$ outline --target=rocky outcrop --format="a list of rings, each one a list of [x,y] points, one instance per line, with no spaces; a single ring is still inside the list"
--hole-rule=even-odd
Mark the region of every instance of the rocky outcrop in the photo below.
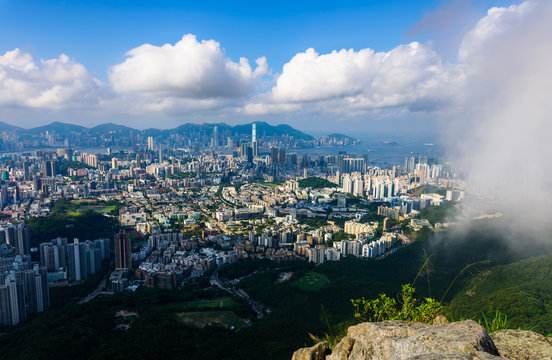
[[[374,323],[369,322],[350,327],[346,336],[336,345],[331,354],[326,357],[327,360],[395,360],[404,359],[431,360],[444,359],[471,360],[475,359],[486,360],[495,360],[502,359],[493,342],[483,327],[471,320],[447,324],[433,325],[400,321],[389,321]],[[300,351],[314,348],[300,349],[295,353],[293,359],[300,359],[296,355]],[[306,357],[301,359],[315,359]]]
[[[293,355],[292,360],[325,360],[326,356],[330,351],[329,347],[328,342],[324,341],[317,344],[311,347],[307,348],[303,348],[295,351]]]
[[[545,360],[552,360],[552,339],[531,331],[515,330],[499,330],[490,335],[500,354],[505,357],[512,360]]]
[[[496,358],[498,351],[483,327],[473,321],[469,320],[450,324],[436,325],[398,321],[389,321],[377,323],[363,323],[349,328],[347,336],[354,342],[352,346],[348,345],[348,354],[344,355],[346,351],[334,351],[328,358],[329,360],[344,359],[356,360],[365,359],[383,360],[400,359],[431,359],[435,358],[486,359]],[[351,340],[346,340],[349,345]]]

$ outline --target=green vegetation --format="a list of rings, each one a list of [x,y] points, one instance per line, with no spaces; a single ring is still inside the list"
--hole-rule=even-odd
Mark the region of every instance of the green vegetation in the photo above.
[[[291,284],[303,290],[307,291],[318,290],[324,287],[330,282],[329,278],[325,275],[314,271],[310,271],[305,275]]]
[[[450,220],[455,219],[458,212],[458,210],[456,206],[456,202],[448,202],[438,206],[430,206],[425,208],[420,211],[420,218],[427,219],[433,226],[436,223],[449,221]]]
[[[29,226],[31,232],[32,246],[36,246],[43,242],[49,241],[59,236],[66,237],[71,240],[76,237],[82,240],[90,240],[100,238],[112,238],[118,227],[118,223],[116,219],[107,217],[93,210],[76,210],[73,204],[63,198],[56,201],[51,213],[45,217],[34,217],[26,219],[26,222]]]
[[[68,161],[61,164],[60,163],[59,169],[62,174],[67,174],[67,169],[71,168],[75,170],[82,169],[91,169],[93,168],[81,162],[73,161]]]
[[[174,312],[180,312],[202,310],[209,309],[216,310],[224,308],[231,308],[237,306],[238,304],[235,300],[230,297],[218,297],[211,299],[205,299],[187,302],[179,303],[172,303],[167,305],[166,307],[169,311]]]
[[[221,290],[182,290],[164,291],[153,289],[140,289],[133,293],[119,293],[112,296],[100,297],[83,305],[69,304],[60,309],[56,309],[37,314],[30,319],[8,330],[5,336],[0,336],[0,359],[121,359],[125,358],[144,359],[170,359],[181,358],[183,353],[190,358],[214,359],[221,358],[223,348],[226,356],[238,358],[240,351],[231,348],[223,339],[234,340],[239,338],[234,331],[227,330],[220,326],[207,326],[203,328],[188,327],[179,320],[183,318],[238,327],[244,324],[243,318],[254,316],[250,310],[241,313],[239,306],[248,307],[236,301],[237,307],[230,306],[222,311],[203,311],[196,315],[180,316],[170,310],[170,304],[220,298]],[[114,314],[122,309],[137,312],[138,316],[127,331],[114,330]],[[245,348],[252,348],[244,343]]]
[[[117,216],[119,212],[123,205],[120,201],[116,200],[104,201],[100,201],[95,199],[69,200],[63,198],[57,200],[52,208],[52,212],[69,214],[78,215],[82,212],[88,210],[92,210],[100,212],[106,214]]]
[[[217,324],[224,326],[224,327],[238,330],[246,326],[246,322],[231,311],[205,311],[203,312],[182,312],[176,314],[179,321],[186,325],[199,328],[202,328],[208,325]]]
[[[219,268],[218,274],[221,279],[227,280],[240,278],[251,274],[256,271],[269,269],[272,265],[271,261],[267,259],[248,258],[248,259]]]
[[[402,285],[402,290],[399,295],[398,303],[394,298],[390,298],[385,294],[379,294],[378,298],[369,300],[363,298],[350,300],[355,308],[354,317],[360,321],[368,321],[375,322],[389,320],[399,320],[416,322],[431,323],[443,308],[442,304],[434,299],[430,298],[426,298],[422,300],[416,299],[415,294],[415,290],[410,284]]]
[[[355,237],[355,235],[344,233],[346,232],[340,232],[333,234],[332,241],[333,242],[338,242],[338,241],[354,239]]]
[[[329,188],[338,187],[338,185],[327,180],[322,178],[316,177],[307,177],[309,178],[302,179],[298,181],[298,186],[302,188],[314,188],[312,189]]]
[[[461,292],[456,295],[450,305],[450,313],[453,318],[467,317],[475,319],[485,323],[508,323],[510,327],[532,328],[536,331],[546,334],[552,332],[552,283],[550,279],[552,272],[552,253],[508,264],[494,267],[473,277]],[[497,311],[505,315],[497,317]]]
[[[299,224],[303,224],[308,226],[314,229],[328,225],[327,219],[323,218],[316,218],[300,217],[302,218],[298,218],[298,220]]]
[[[360,219],[359,222],[363,223],[367,223],[377,221],[381,223],[383,223],[383,221],[385,218],[385,216],[379,215],[378,216],[377,212],[369,212]]]
[[[510,328],[506,315],[501,313],[499,310],[496,310],[495,315],[493,318],[487,319],[487,318],[483,313],[483,322],[482,324],[486,329],[488,333],[491,333],[499,330],[508,329]]]

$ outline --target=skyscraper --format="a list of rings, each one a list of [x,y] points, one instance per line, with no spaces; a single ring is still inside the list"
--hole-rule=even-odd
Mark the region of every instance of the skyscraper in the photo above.
[[[407,172],[411,173],[412,172],[415,170],[415,158],[410,156],[408,164]]]
[[[69,253],[69,259],[70,277],[72,280],[79,281],[82,279],[81,274],[80,248],[79,240],[75,238],[73,244],[68,245]]]
[[[214,126],[213,133],[213,146],[217,147],[219,145],[218,142],[218,127],[216,126]]]
[[[3,185],[2,185],[0,189],[0,207],[4,208],[7,204],[9,199],[8,200],[8,195],[7,186]]]
[[[15,246],[17,253],[21,255],[30,255],[30,247],[31,243],[30,234],[30,230],[28,226],[22,221],[17,227],[15,233],[16,237]]]
[[[286,161],[286,152],[284,148],[282,148],[279,150],[278,157],[278,162],[282,165],[284,165]]]
[[[17,243],[16,245],[15,228],[15,227],[11,225],[4,229],[5,233],[5,236],[7,244],[13,247],[16,247]]]
[[[122,230],[114,236],[115,240],[114,246],[115,248],[115,252],[116,268],[121,269],[131,269],[131,246],[130,235],[124,230]]]
[[[252,153],[253,157],[257,157],[258,155],[258,145],[257,141],[253,141],[255,142],[252,142],[251,146],[252,150]]]
[[[271,150],[271,160],[274,165],[278,164],[278,149],[276,147],[272,147]]]
[[[246,154],[247,162],[251,164],[252,162],[253,164],[253,157],[254,159],[253,150],[251,147],[247,147]]]

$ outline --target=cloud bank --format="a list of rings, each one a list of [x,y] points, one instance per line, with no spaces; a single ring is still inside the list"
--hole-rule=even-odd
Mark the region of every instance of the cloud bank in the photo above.
[[[97,101],[102,84],[91,76],[83,65],[74,61],[64,54],[55,59],[41,60],[37,63],[33,59],[31,55],[17,48],[0,56],[0,106],[11,106],[58,109],[73,107],[89,106]]]
[[[265,57],[257,58],[256,63],[257,67],[253,69],[246,58],[240,58],[239,62],[235,62],[225,56],[218,42],[211,40],[198,41],[195,35],[189,34],[173,45],[154,46],[149,44],[145,44],[126,52],[127,59],[123,62],[112,67],[109,71],[109,80],[114,92],[123,96],[128,95],[139,96],[141,101],[148,104],[141,108],[153,111],[159,111],[193,107],[199,109],[213,108],[228,103],[225,99],[240,99],[255,92],[257,79],[268,71],[268,64]]]
[[[369,48],[357,51],[344,49],[326,54],[319,54],[312,48],[296,55],[286,64],[271,91],[272,100],[276,103],[292,103],[333,102],[332,107],[339,106],[342,110],[381,109],[393,107],[406,107],[413,111],[428,110],[436,110],[444,99],[444,94],[450,86],[460,80],[450,66],[443,64],[440,57],[432,48],[431,44],[411,43],[394,48],[388,52],[376,52]]]

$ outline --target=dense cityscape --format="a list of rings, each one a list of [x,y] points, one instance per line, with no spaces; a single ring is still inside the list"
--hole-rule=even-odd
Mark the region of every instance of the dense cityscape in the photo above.
[[[447,223],[432,224],[419,216],[421,209],[459,200],[463,196],[462,185],[447,164],[430,163],[426,156],[406,157],[403,164],[385,168],[371,165],[369,154],[355,154],[339,151],[338,155],[300,156],[292,150],[298,146],[339,147],[359,142],[354,138],[334,136],[304,141],[285,134],[257,137],[257,123],[249,124],[250,134],[232,135],[230,131],[223,132],[215,125],[202,132],[185,135],[135,137],[111,130],[108,136],[101,136],[97,153],[85,152],[69,147],[7,153],[2,158],[1,204],[3,209],[2,230],[2,284],[0,288],[2,303],[2,326],[15,325],[31,314],[49,308],[48,286],[72,286],[99,272],[114,259],[113,269],[96,296],[121,291],[134,291],[141,286],[163,289],[173,289],[226,265],[252,258],[267,259],[275,262],[308,261],[318,264],[348,256],[379,258],[399,247],[408,245],[413,239],[411,233],[425,226],[446,227]],[[122,230],[105,238],[67,238],[61,233],[41,243],[32,238],[26,219],[50,216],[56,205],[62,202],[75,212],[80,208],[89,208],[115,220]],[[71,145],[71,137],[64,138],[54,131],[44,130],[34,145]],[[4,143],[23,150],[29,144],[11,138],[4,132]],[[110,144],[134,144],[126,149],[112,150]],[[416,191],[433,187],[438,193]]]

